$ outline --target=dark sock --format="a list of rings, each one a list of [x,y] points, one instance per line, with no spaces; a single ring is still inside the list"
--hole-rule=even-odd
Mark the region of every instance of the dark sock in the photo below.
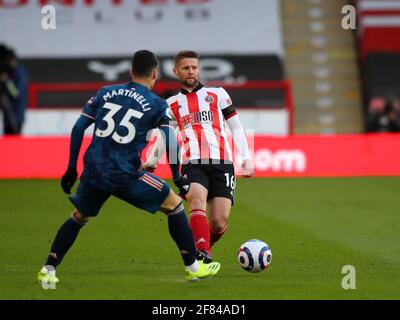
[[[61,262],[67,252],[73,244],[79,232],[83,225],[79,223],[72,218],[69,218],[60,228],[54,240],[47,260],[45,265],[50,265],[56,268]]]
[[[188,266],[194,263],[196,259],[196,252],[192,230],[190,228],[185,214],[184,209],[181,203],[174,211],[168,214],[168,225],[170,234],[176,243],[181,253],[185,266]]]

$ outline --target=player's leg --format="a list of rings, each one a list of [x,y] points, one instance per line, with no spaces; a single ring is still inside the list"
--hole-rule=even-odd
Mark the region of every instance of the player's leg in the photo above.
[[[231,207],[234,202],[234,194],[236,185],[236,181],[234,172],[234,168],[232,164],[219,164],[211,166],[209,170],[213,171],[212,178],[210,185],[208,200],[209,213],[208,215],[210,231],[210,246],[213,246],[223,235],[227,229]]]
[[[210,232],[206,213],[207,199],[209,183],[209,179],[202,167],[196,164],[183,165],[182,174],[187,176],[187,178],[190,182],[190,186],[189,191],[186,195],[190,212],[189,213],[190,225],[193,231],[194,236],[197,249],[201,251],[206,255],[210,256],[211,261],[210,246]]]
[[[72,245],[76,239],[81,228],[87,224],[90,218],[82,214],[75,208],[70,217],[70,218],[65,221],[58,231],[54,240],[52,244],[51,249],[45,264],[47,266],[51,266],[55,269],[59,265],[63,259],[65,255]]]
[[[223,235],[227,229],[228,225],[228,219],[230,214],[231,206],[231,200],[227,198],[220,197],[216,197],[208,200],[209,212],[209,217],[210,239],[210,246],[212,247]]]
[[[119,192],[114,193],[115,196],[137,207],[152,213],[159,211],[166,213],[168,217],[168,226],[170,234],[176,243],[184,261],[185,266],[189,266],[194,263],[196,254],[195,247],[193,241],[193,235],[190,229],[184,209],[181,198],[175,194],[165,182],[158,177],[148,172],[144,172],[134,183]]]
[[[56,276],[56,267],[60,264],[63,259],[65,255],[72,245],[76,239],[80,230],[83,226],[87,224],[89,218],[83,215],[75,208],[71,215],[71,217],[65,221],[63,225],[60,227],[52,244],[49,255],[43,267],[39,272],[37,279],[40,283],[57,283],[60,281]]]
[[[166,214],[168,218],[168,225],[170,234],[176,243],[180,251],[186,267],[186,278],[189,280],[194,280],[216,274],[220,268],[220,264],[217,262],[211,263],[207,265],[197,261],[196,256],[196,250],[192,231],[189,226],[181,199],[171,190],[169,195],[161,206],[160,210]]]
[[[181,199],[171,189],[167,197],[160,207],[160,211],[164,212],[168,218],[168,226],[169,232],[171,236],[177,245],[181,254],[183,260],[186,267],[191,268],[197,268],[196,251],[193,239],[193,234],[190,229]]]
[[[162,204],[159,210],[166,214],[168,218],[168,227],[170,235],[174,240],[178,247],[186,268],[190,271],[195,272],[198,268],[196,257],[196,250],[193,238],[193,233],[189,226],[182,201],[171,189],[170,193]]]
[[[76,195],[70,198],[71,202],[76,206],[70,218],[66,220],[62,226],[60,227],[52,244],[51,249],[46,262],[43,268],[39,273],[38,278],[40,282],[48,280],[53,281],[47,277],[53,278],[54,283],[59,281],[55,276],[55,270],[74,243],[82,227],[87,224],[89,218],[97,215],[101,207],[110,195],[107,193],[92,187],[81,180]]]
[[[114,193],[115,196],[137,207],[145,210],[149,212],[154,213],[159,210],[165,213],[168,218],[168,226],[169,232],[176,244],[180,252],[185,265],[188,279],[192,280],[216,274],[221,266],[217,263],[208,267],[203,266],[197,262],[195,245],[193,239],[193,234],[188,223],[181,198],[177,196],[163,180],[149,173],[144,173],[137,181],[124,190]]]

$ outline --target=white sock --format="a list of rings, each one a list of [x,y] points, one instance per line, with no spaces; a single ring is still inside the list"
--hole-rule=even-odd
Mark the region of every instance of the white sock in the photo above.
[[[56,272],[54,267],[49,265],[46,265],[42,268],[46,269],[48,275],[49,274],[51,276],[55,276]]]
[[[191,265],[187,266],[186,265],[186,269],[190,272],[197,272],[199,268],[199,266],[197,260],[195,260]]]

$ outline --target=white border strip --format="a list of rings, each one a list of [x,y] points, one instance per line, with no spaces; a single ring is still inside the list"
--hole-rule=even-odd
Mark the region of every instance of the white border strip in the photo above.
[[[362,0],[358,2],[358,6],[359,10],[385,10],[396,9],[400,9],[400,1],[374,1]]]

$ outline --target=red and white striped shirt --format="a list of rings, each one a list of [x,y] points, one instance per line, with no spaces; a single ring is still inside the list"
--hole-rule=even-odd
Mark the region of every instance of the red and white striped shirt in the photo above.
[[[201,84],[191,92],[183,90],[178,94],[167,99],[169,105],[173,116],[176,120],[181,134],[183,143],[182,148],[182,163],[192,160],[206,159],[225,160],[233,161],[231,148],[228,141],[224,125],[224,118],[222,110],[229,107],[232,103],[231,99],[225,89],[218,87],[206,87]],[[235,112],[227,118],[235,115]]]

